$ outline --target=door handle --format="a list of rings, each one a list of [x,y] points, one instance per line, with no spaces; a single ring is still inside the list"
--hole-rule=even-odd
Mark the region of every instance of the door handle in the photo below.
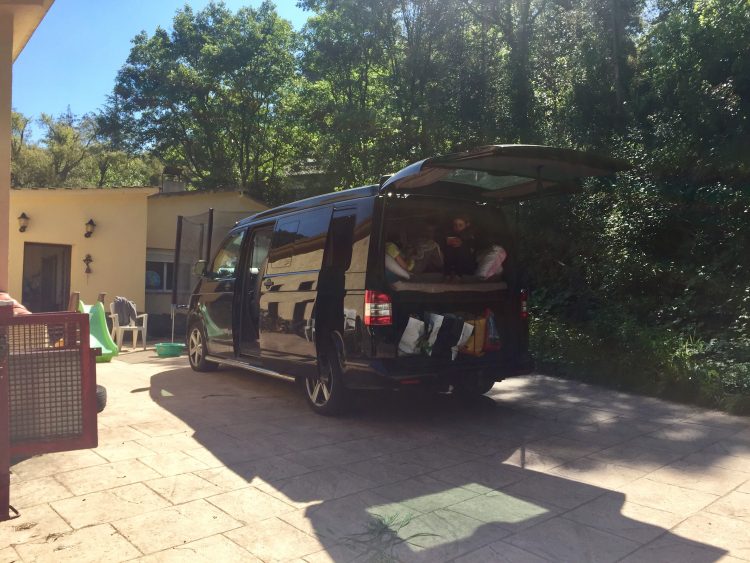
[[[270,289],[274,284],[274,282],[270,279],[266,279],[264,283],[264,285],[266,289]]]

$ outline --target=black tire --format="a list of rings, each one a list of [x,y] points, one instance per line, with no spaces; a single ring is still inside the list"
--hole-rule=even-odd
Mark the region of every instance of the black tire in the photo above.
[[[480,373],[473,376],[470,376],[462,380],[453,387],[453,393],[466,397],[475,397],[484,395],[490,391],[496,382],[494,378]]]
[[[332,340],[331,342],[318,352],[317,369],[315,373],[305,378],[303,388],[307,402],[311,409],[318,414],[329,416],[341,414],[348,405],[348,394],[343,382],[342,354]]]
[[[205,331],[200,322],[191,324],[188,332],[187,343],[187,349],[189,362],[192,369],[197,372],[208,372],[215,371],[219,365],[206,359],[206,340]]]
[[[96,387],[96,393],[97,413],[101,413],[105,409],[107,402],[107,392],[105,387],[97,384]]]

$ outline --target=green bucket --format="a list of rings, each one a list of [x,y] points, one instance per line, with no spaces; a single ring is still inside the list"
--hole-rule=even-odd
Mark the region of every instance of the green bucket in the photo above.
[[[156,343],[155,347],[158,357],[176,357],[180,356],[183,352],[185,348],[185,344],[181,343]]]

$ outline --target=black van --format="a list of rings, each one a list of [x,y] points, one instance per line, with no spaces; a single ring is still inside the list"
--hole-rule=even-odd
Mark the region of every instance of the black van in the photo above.
[[[528,346],[527,292],[518,265],[516,240],[502,209],[507,204],[542,194],[575,189],[581,178],[611,174],[623,167],[616,160],[571,150],[529,145],[497,145],[419,161],[376,184],[318,196],[264,211],[239,222],[222,242],[211,264],[197,264],[201,278],[190,301],[187,343],[190,364],[195,371],[207,371],[224,364],[276,376],[294,378],[303,383],[312,410],[326,415],[340,411],[346,404],[347,390],[428,386],[469,394],[486,393],[497,380],[531,370]]]

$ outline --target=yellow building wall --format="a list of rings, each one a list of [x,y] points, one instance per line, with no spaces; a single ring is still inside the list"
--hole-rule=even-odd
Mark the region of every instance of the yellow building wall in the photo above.
[[[100,292],[107,292],[107,304],[117,296],[123,296],[135,302],[141,311],[145,307],[145,275],[147,228],[147,197],[156,191],[152,188],[113,188],[109,189],[33,189],[11,190],[10,207],[10,241],[9,288],[11,295],[20,300],[22,295],[24,243],[71,245],[70,291],[80,291],[82,300],[88,303],[94,302]],[[23,212],[30,218],[28,229],[21,234],[15,219]],[[85,237],[85,223],[92,218],[97,225],[90,239]],[[92,260],[90,274],[86,274],[83,259],[90,253]]]
[[[174,249],[176,232],[177,216],[181,215],[187,217],[207,213],[209,208],[213,208],[217,212],[223,211],[240,212],[245,212],[249,215],[268,208],[261,203],[253,199],[235,192],[208,192],[189,191],[191,192],[163,193],[154,195],[149,198],[148,209],[148,236],[147,243],[149,248],[158,249]]]

